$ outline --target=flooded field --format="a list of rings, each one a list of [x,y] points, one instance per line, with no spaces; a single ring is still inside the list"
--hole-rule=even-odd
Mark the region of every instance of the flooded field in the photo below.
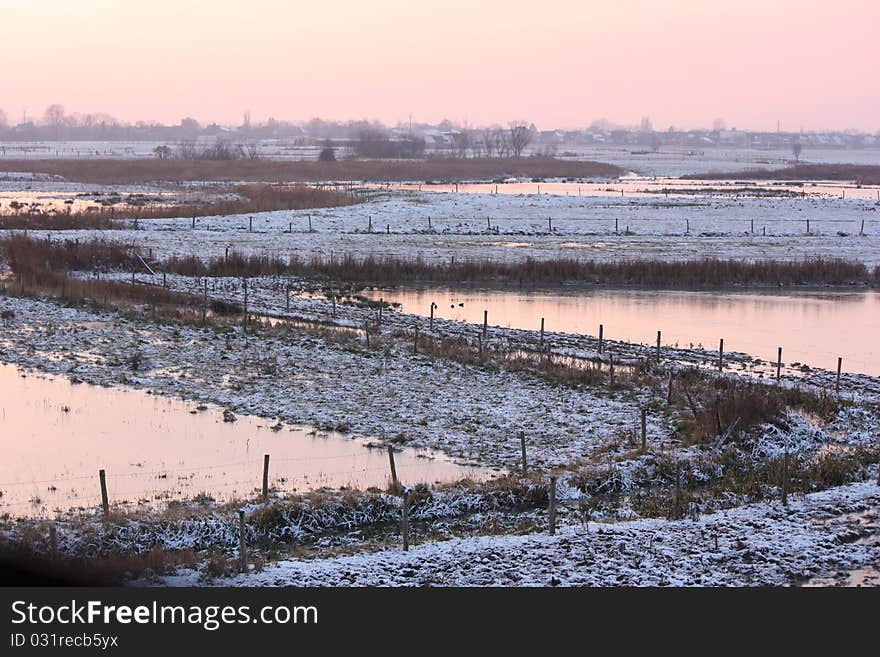
[[[432,302],[437,304],[435,317],[482,324],[484,311],[488,311],[488,325],[523,329],[538,330],[543,317],[547,331],[597,335],[599,324],[603,324],[605,339],[654,344],[658,330],[662,331],[662,344],[682,347],[701,346],[717,350],[720,338],[724,338],[725,350],[745,352],[763,360],[776,360],[778,347],[782,346],[784,363],[796,362],[831,370],[837,369],[837,357],[842,357],[844,371],[880,376],[880,354],[875,337],[880,334],[880,294],[874,291],[846,292],[713,292],[607,290],[526,292],[503,290],[400,289],[370,292],[368,296],[400,304],[403,312],[429,316]]]
[[[122,213],[142,206],[167,207],[175,198],[174,193],[154,192],[147,194],[134,192],[122,194],[94,192],[90,193],[29,191],[0,191],[0,217],[4,214],[33,213],[53,213],[98,211],[112,208]]]
[[[616,180],[603,182],[541,182],[535,181],[527,182],[511,179],[503,182],[481,183],[411,183],[367,186],[406,191],[422,191],[512,195],[543,194],[568,196],[649,197],[771,197],[844,198],[880,201],[880,186],[862,185],[849,181],[837,181],[715,180],[685,180],[669,177],[648,177],[629,175]]]
[[[390,479],[387,450],[366,448],[366,440],[277,423],[268,419],[240,416],[233,422],[225,422],[221,410],[134,390],[109,389],[31,374],[25,376],[12,366],[0,366],[0,440],[5,454],[0,464],[0,512],[20,516],[48,515],[55,511],[100,504],[99,469],[105,469],[110,502],[153,504],[205,494],[218,500],[251,496],[260,488],[264,454],[270,454],[270,486],[285,491],[301,491],[324,487],[384,487]],[[455,481],[464,477],[487,478],[495,471],[456,465],[438,453],[408,449],[395,454],[398,477],[407,484]]]

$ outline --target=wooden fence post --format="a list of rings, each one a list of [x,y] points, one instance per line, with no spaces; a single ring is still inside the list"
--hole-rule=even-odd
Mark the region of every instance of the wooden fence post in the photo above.
[[[781,373],[782,357],[783,349],[780,345],[778,348],[777,368],[776,375],[776,379],[778,383],[781,378]]]
[[[719,345],[719,349],[718,368],[719,372],[723,372],[723,367],[724,345],[724,341],[721,337]]]
[[[613,387],[614,383],[614,362],[613,353],[609,355],[609,387]]]
[[[246,572],[247,568],[247,557],[246,536],[245,511],[241,509],[239,511],[239,531],[240,535],[239,548],[239,572]]]
[[[406,552],[409,548],[409,528],[408,509],[410,496],[409,491],[403,493],[402,514],[402,524],[403,546],[403,550]]]
[[[392,481],[392,486],[394,491],[397,492],[399,488],[399,483],[397,475],[393,451],[393,448],[390,444],[388,447],[388,451]]]
[[[549,534],[554,536],[556,527],[556,492],[557,476],[550,476],[549,503]]]
[[[484,310],[484,315],[483,330],[482,334],[484,338],[487,336],[487,326],[488,310]]]
[[[838,357],[837,371],[836,380],[836,390],[839,394],[840,388],[840,381],[842,365],[842,357]]]
[[[656,353],[656,358],[658,364],[661,360],[661,331],[657,330]]]
[[[603,340],[604,328],[603,324],[599,324],[598,347],[598,352],[601,354],[603,351]]]
[[[208,287],[207,276],[204,280],[203,300],[202,313],[202,324],[204,325],[206,321],[206,315],[208,303]]]
[[[641,410],[641,442],[642,450],[646,449],[646,415],[647,413],[646,408],[642,407]]]
[[[99,476],[101,492],[103,514],[105,518],[109,515],[109,508],[108,495],[107,491],[105,470],[100,468],[99,472]]]
[[[678,519],[680,515],[680,463],[676,459],[675,466],[674,500],[673,511],[673,519]]]
[[[545,325],[545,318],[541,317],[540,339],[540,344],[543,348],[544,343]]]
[[[247,279],[245,276],[243,279],[243,327],[245,331],[247,330],[248,310],[248,290]]]
[[[524,477],[527,476],[527,457],[525,436],[525,432],[520,432],[521,452],[522,470],[522,474]]]
[[[262,489],[262,497],[264,502],[268,500],[268,483],[269,469],[270,455],[265,453],[264,458],[263,468]]]
[[[783,459],[781,500],[783,505],[787,507],[788,474],[789,458],[788,448],[786,448]]]

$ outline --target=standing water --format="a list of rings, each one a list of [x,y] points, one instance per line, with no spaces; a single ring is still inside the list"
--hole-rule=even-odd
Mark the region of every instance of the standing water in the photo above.
[[[431,302],[438,303],[435,317],[481,324],[484,310],[488,311],[488,325],[538,331],[543,316],[547,331],[597,335],[599,324],[603,324],[605,339],[648,344],[654,344],[658,330],[662,331],[662,344],[685,348],[702,346],[707,349],[718,349],[719,339],[724,338],[725,350],[743,352],[764,360],[776,361],[778,347],[782,346],[784,363],[799,363],[830,370],[836,370],[838,357],[843,357],[843,371],[880,376],[880,354],[876,339],[880,332],[880,294],[873,291],[847,292],[716,292],[620,290],[540,291],[527,292],[503,290],[397,289],[371,293],[372,298],[399,303],[403,312],[428,316]]]
[[[284,491],[301,491],[324,487],[385,487],[391,478],[387,450],[366,448],[366,440],[276,423],[272,420],[243,416],[226,423],[220,410],[138,391],[97,387],[39,375],[23,375],[12,366],[0,366],[0,443],[5,457],[0,461],[0,512],[18,516],[35,515],[101,504],[99,469],[105,469],[110,502],[152,504],[204,494],[220,501],[253,496],[261,487],[264,454],[270,454],[269,485]],[[395,454],[397,475],[404,484],[451,482],[462,478],[485,479],[495,471],[457,465],[439,453],[407,449]]]

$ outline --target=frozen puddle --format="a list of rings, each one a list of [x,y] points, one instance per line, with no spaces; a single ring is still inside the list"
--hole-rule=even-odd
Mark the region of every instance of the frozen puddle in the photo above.
[[[843,371],[880,376],[880,354],[876,347],[876,337],[880,332],[880,294],[875,291],[791,291],[752,291],[746,292],[621,290],[617,289],[538,291],[498,290],[405,289],[370,291],[367,296],[399,304],[402,312],[423,315],[429,315],[432,302],[436,303],[435,317],[482,325],[484,311],[488,311],[488,325],[538,331],[543,316],[547,331],[597,335],[599,324],[604,324],[604,338],[635,343],[654,344],[658,330],[662,331],[662,344],[681,347],[700,346],[716,350],[722,337],[727,351],[743,352],[762,359],[775,362],[779,345],[784,348],[783,361],[788,364],[799,363],[831,370],[837,369],[837,357],[843,357]]]
[[[222,410],[214,406],[197,410],[198,404],[128,389],[103,388],[36,374],[24,375],[12,366],[0,366],[0,442],[4,455],[0,463],[0,512],[16,516],[35,516],[100,504],[99,469],[105,469],[110,503],[154,504],[206,494],[218,501],[253,495],[261,486],[264,454],[270,454],[269,485],[287,493],[325,487],[386,487],[390,478],[387,450],[366,448],[367,441],[297,426],[279,425],[273,420],[238,415],[235,422],[224,422]],[[451,482],[467,477],[478,480],[493,476],[494,471],[457,465],[440,453],[407,449],[394,454],[398,476],[404,484]]]

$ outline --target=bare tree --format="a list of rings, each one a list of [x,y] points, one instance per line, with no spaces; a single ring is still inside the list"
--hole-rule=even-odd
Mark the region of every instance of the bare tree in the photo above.
[[[498,128],[493,131],[498,157],[505,158],[510,156],[511,145],[508,131],[507,131],[502,128]]]
[[[59,104],[52,104],[45,110],[44,119],[46,124],[53,129],[56,139],[60,137],[60,133],[65,120],[65,111],[63,106]]]
[[[803,149],[802,145],[799,141],[795,141],[792,145],[792,152],[795,158],[796,162],[799,162],[799,158],[801,154]]]
[[[164,160],[169,158],[172,154],[172,150],[169,146],[165,145],[160,145],[155,148],[153,152],[160,160]]]
[[[496,146],[494,130],[490,128],[485,128],[480,132],[479,139],[482,144],[482,148],[486,158],[492,158],[496,151]]]
[[[177,146],[177,151],[176,155],[179,159],[190,160],[198,159],[198,153],[195,141],[191,140],[182,140]]]
[[[532,133],[528,124],[523,121],[512,121],[509,125],[509,140],[510,148],[513,157],[520,157],[525,149],[531,141],[532,137]]]
[[[318,160],[322,162],[331,162],[336,161],[335,149],[334,148],[331,139],[325,139],[321,150],[319,153]]]
[[[453,138],[453,156],[456,158],[464,158],[467,156],[467,152],[471,145],[472,138],[470,130],[465,127],[454,133]]]
[[[243,149],[245,158],[251,160],[256,160],[260,158],[259,151],[258,142],[255,140],[248,140],[244,145]]]

